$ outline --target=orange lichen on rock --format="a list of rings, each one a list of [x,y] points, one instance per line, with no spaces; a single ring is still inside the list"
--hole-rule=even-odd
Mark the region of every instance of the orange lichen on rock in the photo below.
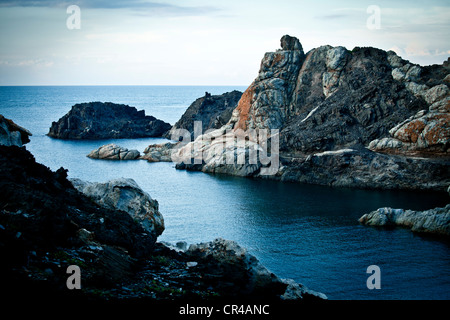
[[[236,109],[238,110],[239,114],[239,120],[236,124],[234,128],[234,130],[241,129],[245,131],[246,130],[248,125],[247,122],[252,104],[253,97],[254,93],[254,88],[253,84],[248,88],[246,89],[241,98]]]
[[[423,133],[424,139],[427,143],[430,146],[439,144],[443,144],[447,143],[450,139],[450,125],[449,127],[450,119],[450,114],[439,114],[434,117],[430,120]]]
[[[426,124],[423,119],[418,119],[410,122],[406,124],[396,132],[394,137],[401,141],[405,142],[409,142],[416,143],[418,139],[419,136],[425,128]]]

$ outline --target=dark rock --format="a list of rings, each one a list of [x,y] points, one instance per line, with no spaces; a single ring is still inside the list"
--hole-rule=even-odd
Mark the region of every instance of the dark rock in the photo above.
[[[189,250],[174,250],[155,242],[157,234],[162,232],[163,225],[158,221],[157,203],[138,190],[134,182],[122,179],[104,184],[95,184],[73,181],[84,193],[78,192],[67,178],[67,171],[61,168],[56,173],[36,162],[33,157],[25,148],[0,146],[0,253],[2,260],[0,271],[4,276],[1,288],[9,293],[2,301],[8,305],[20,301],[31,307],[44,305],[50,301],[57,306],[92,303],[110,303],[109,306],[128,302],[147,306],[152,303],[164,301],[223,301],[231,298],[240,301],[261,299],[266,302],[323,300],[325,295],[310,290],[292,280],[280,279],[266,269],[251,255],[235,243],[219,239],[211,243],[191,246]],[[69,276],[66,271],[68,267],[74,265],[80,268],[81,274],[81,290],[70,290],[65,286]],[[150,218],[152,226],[147,223]]]
[[[304,51],[300,42],[297,38],[289,36],[290,35],[285,35],[281,38],[280,43],[281,41],[281,48],[284,50],[297,50]]]
[[[283,181],[292,181],[337,187],[352,187],[364,189],[390,189],[425,190],[434,190],[445,191],[450,183],[450,161],[443,159],[408,158],[401,156],[381,154],[362,148],[360,148],[321,152],[301,157],[290,158],[286,157],[282,159],[282,167],[277,177]]]
[[[28,130],[18,125],[11,120],[6,118],[0,114],[0,145],[10,146],[12,145],[19,146],[19,147],[26,143],[30,142],[29,136],[33,135]]]
[[[210,93],[206,92],[204,97],[199,98],[192,103],[182,116],[175,124],[171,130],[164,135],[167,139],[179,140],[179,137],[172,137],[172,134],[176,135],[176,129],[185,129],[191,133],[191,138],[194,138],[194,121],[201,121],[201,130],[198,134],[205,133],[206,130],[220,128],[230,120],[233,111],[236,107],[238,102],[243,93],[237,90],[219,95],[211,95]]]
[[[144,110],[138,112],[136,108],[125,105],[106,102],[92,102],[88,103],[75,104],[69,112],[56,122],[53,122],[48,134],[50,137],[62,139],[91,139],[130,138],[153,137],[160,137],[171,128],[171,125],[152,116],[146,116]]]

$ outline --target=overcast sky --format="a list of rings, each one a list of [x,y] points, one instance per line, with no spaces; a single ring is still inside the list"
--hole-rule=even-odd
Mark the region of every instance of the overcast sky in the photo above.
[[[233,0],[171,0],[167,1],[149,0],[109,0],[59,1],[1,0],[0,5],[0,85],[249,85],[256,76],[264,53],[280,48],[280,38],[285,34],[298,37],[305,51],[323,45],[344,46],[351,50],[356,46],[369,46],[395,51],[403,58],[422,65],[441,63],[450,56],[450,0],[408,1],[367,1]],[[67,20],[72,16],[66,12],[70,4],[80,7],[80,29],[68,29]],[[374,14],[366,11],[371,4],[381,8],[379,29],[368,28],[367,21]]]

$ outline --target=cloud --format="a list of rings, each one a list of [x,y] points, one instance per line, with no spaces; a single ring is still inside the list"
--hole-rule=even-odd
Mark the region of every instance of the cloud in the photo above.
[[[73,0],[69,1],[53,0],[8,0],[0,2],[0,8],[17,7],[37,7],[60,8],[68,7],[70,5],[77,5],[81,8],[96,9],[129,9],[138,11],[139,14],[144,15],[155,14],[169,16],[183,16],[202,15],[217,11],[217,8],[210,6],[184,6],[141,0]]]

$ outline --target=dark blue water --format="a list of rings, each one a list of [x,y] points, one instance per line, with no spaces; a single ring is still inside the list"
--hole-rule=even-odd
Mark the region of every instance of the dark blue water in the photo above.
[[[218,94],[236,89],[243,91],[244,87],[156,87],[152,86],[120,87],[0,87],[0,113],[33,132],[28,148],[35,156],[37,160],[55,170],[62,166],[69,169],[69,176],[92,181],[105,181],[112,178],[127,177],[135,179],[140,186],[159,202],[161,211],[165,219],[166,229],[159,239],[163,241],[186,241],[190,243],[210,241],[217,237],[234,240],[248,249],[270,270],[281,277],[294,279],[310,288],[324,293],[331,299],[450,299],[450,243],[416,235],[405,229],[386,230],[360,226],[357,220],[363,214],[384,206],[422,210],[445,205],[450,199],[447,194],[388,191],[371,191],[347,189],[334,189],[325,187],[206,174],[197,172],[177,171],[172,163],[149,163],[145,161],[114,162],[88,159],[86,154],[103,144],[114,142],[122,146],[143,151],[147,144],[166,141],[165,139],[153,139],[86,141],[64,141],[52,139],[46,136],[51,123],[69,111],[72,105],[79,102],[106,101],[128,104],[170,123],[176,122],[192,101],[208,92]],[[368,276],[366,272],[368,265],[378,265],[381,270],[381,290],[369,290],[365,284]]]

